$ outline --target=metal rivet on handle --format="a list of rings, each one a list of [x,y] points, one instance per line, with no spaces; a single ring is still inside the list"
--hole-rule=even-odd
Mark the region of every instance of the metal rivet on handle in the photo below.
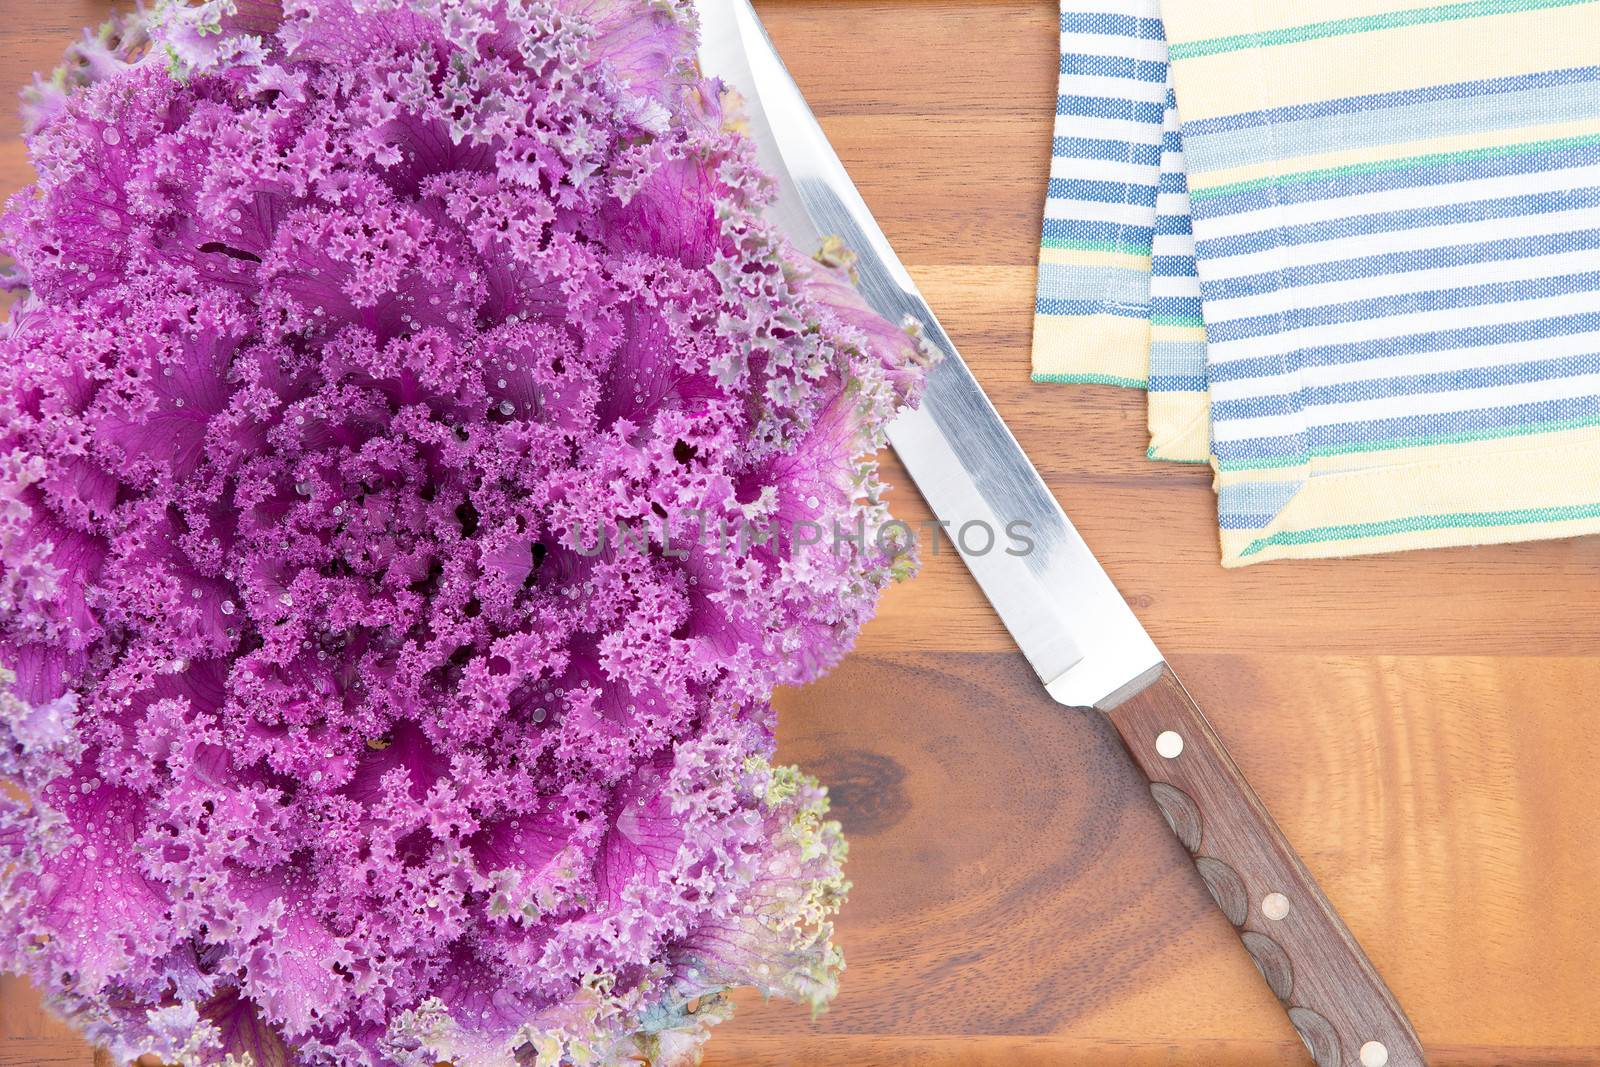
[[[1181,735],[1173,731],[1164,731],[1156,738],[1156,749],[1159,755],[1167,759],[1173,759],[1179,756],[1184,750],[1184,741]]]
[[[1369,1041],[1360,1048],[1359,1056],[1362,1067],[1385,1067],[1389,1060],[1388,1050],[1381,1042]]]
[[[1262,914],[1271,921],[1280,921],[1286,918],[1290,912],[1291,908],[1290,902],[1284,894],[1274,892],[1264,897],[1261,903]]]

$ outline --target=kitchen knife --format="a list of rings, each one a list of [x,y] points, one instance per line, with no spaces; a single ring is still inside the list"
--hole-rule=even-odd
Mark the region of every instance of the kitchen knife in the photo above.
[[[930,373],[921,406],[894,421],[890,441],[935,515],[955,532],[975,522],[997,532],[1023,521],[1035,546],[1027,555],[969,552],[956,536],[962,558],[1052,697],[1062,704],[1106,713],[1151,783],[1151,793],[1212,894],[1294,1023],[1318,1067],[1414,1067],[1425,1062],[1420,1042],[1396,1000],[1224,749],[1219,739],[1093,556],[974,378],[882,233],[768,38],[749,0],[700,0],[702,68],[743,96],[749,132],[779,193],[768,216],[803,250],[816,250],[823,236],[841,238],[855,254],[859,288],[870,306],[891,321],[913,323],[940,357]]]

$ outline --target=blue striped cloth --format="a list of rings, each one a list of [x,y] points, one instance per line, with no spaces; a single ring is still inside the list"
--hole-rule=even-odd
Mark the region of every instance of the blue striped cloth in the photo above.
[[[1600,529],[1600,69],[1600,4],[1593,0],[1482,0],[1426,5],[1400,0],[1275,0],[1269,7],[1194,0],[1064,0],[1056,146],[1042,248],[1034,369],[1038,381],[1143,385],[1150,390],[1152,457],[1209,462],[1216,468],[1224,563],[1571,535]]]
[[[1167,48],[1157,0],[1126,0],[1118,5],[1063,6],[1061,18],[1062,54],[1053,163],[1042,241],[1034,379],[1043,382],[1147,387],[1150,393],[1151,458],[1204,463],[1208,454],[1203,327],[1177,110],[1169,83]]]
[[[1163,124],[1163,146],[1152,251],[1149,364],[1148,381],[1151,442],[1148,453],[1150,458],[1191,463],[1206,463],[1209,443],[1209,416],[1205,325],[1181,128],[1174,93],[1169,86]]]

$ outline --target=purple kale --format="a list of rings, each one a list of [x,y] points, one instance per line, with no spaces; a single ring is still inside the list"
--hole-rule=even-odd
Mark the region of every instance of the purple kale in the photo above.
[[[921,377],[915,339],[869,313],[838,268],[799,256],[761,217],[769,187],[719,89],[694,69],[695,27],[687,0],[218,0],[167,4],[84,39],[61,74],[28,93],[29,148],[40,181],[12,201],[3,228],[21,298],[0,330],[0,739],[0,934],[0,968],[26,972],[61,1011],[119,1058],[152,1052],[175,1064],[548,1066],[691,1062],[732,986],[825,1004],[842,963],[830,939],[845,847],[816,782],[773,764],[773,687],[808,681],[840,659],[907,557],[900,543],[870,535],[887,519],[872,454]],[[796,523],[869,535],[796,546]]]

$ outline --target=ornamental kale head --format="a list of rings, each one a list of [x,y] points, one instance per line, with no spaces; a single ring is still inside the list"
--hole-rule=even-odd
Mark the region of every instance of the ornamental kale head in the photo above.
[[[843,843],[815,782],[773,764],[772,688],[813,678],[842,655],[905,558],[902,546],[868,536],[798,549],[784,538],[703,537],[706,528],[877,527],[885,518],[872,452],[919,379],[917,342],[869,313],[838,270],[797,254],[761,217],[770,189],[720,87],[697,72],[688,0],[216,0],[163,6],[84,38],[60,73],[25,94],[36,185],[13,199],[3,225],[15,302],[0,347],[0,777],[0,968],[25,971],[66,1015],[122,1058],[152,1052],[175,1064],[536,1065],[690,1061],[734,985],[823,1004],[841,967],[828,923],[843,894]]]

